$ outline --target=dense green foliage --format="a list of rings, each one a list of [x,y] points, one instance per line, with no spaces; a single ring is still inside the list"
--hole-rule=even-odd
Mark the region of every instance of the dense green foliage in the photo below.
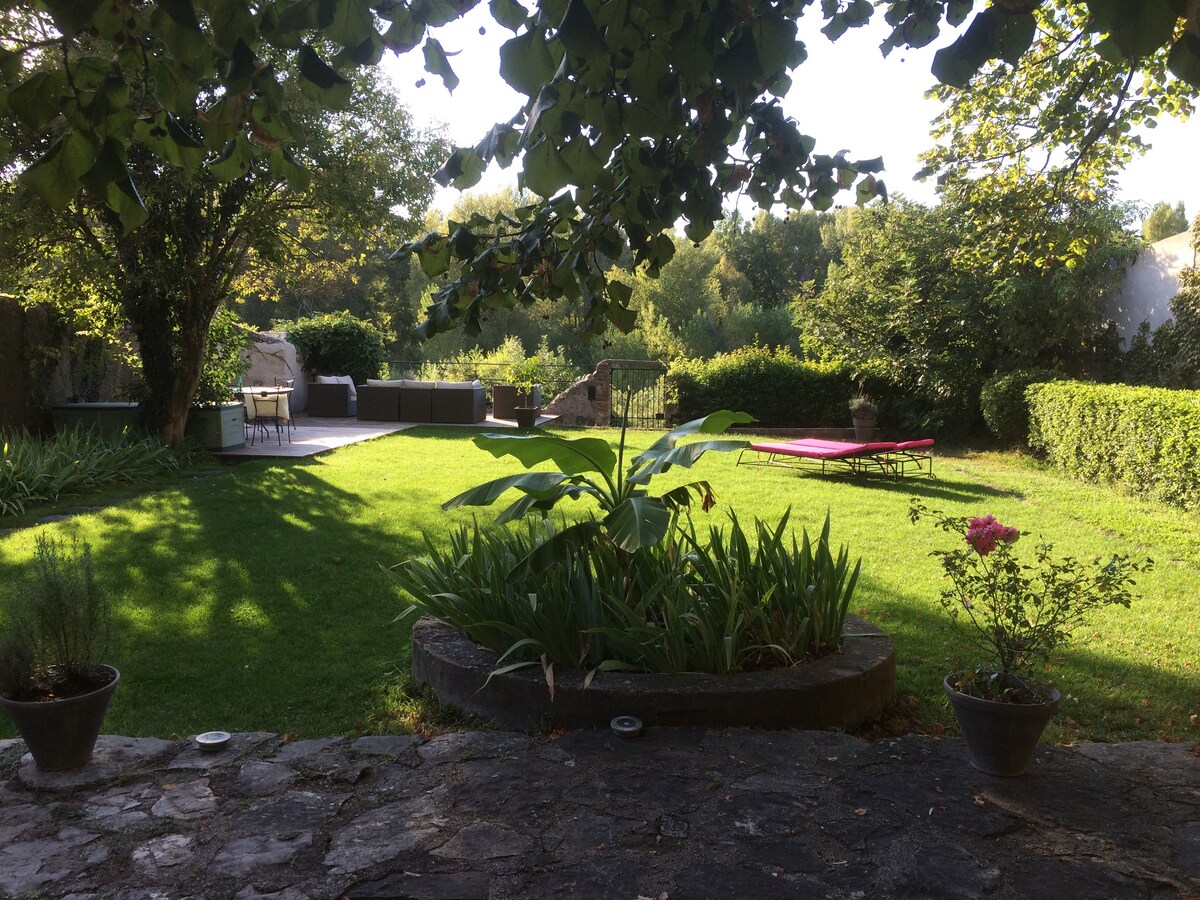
[[[1182,288],[1170,301],[1172,317],[1151,332],[1148,322],[1142,322],[1123,359],[1122,378],[1126,383],[1185,389],[1200,389],[1200,269],[1186,267],[1177,275]],[[1193,243],[1200,242],[1200,235]],[[1199,216],[1195,224],[1200,225]]]
[[[203,366],[193,399],[194,405],[209,406],[232,400],[231,386],[238,384],[250,365],[243,353],[250,341],[250,331],[232,310],[223,307],[213,317],[205,347]]]
[[[727,528],[712,527],[702,536],[690,520],[671,530],[664,542],[644,547],[631,558],[623,558],[614,545],[602,543],[513,585],[507,575],[556,533],[549,520],[528,523],[524,529],[486,531],[464,527],[451,534],[447,546],[428,541],[425,554],[391,569],[414,604],[408,610],[447,622],[499,655],[497,672],[541,664],[552,686],[554,667],[589,670],[589,680],[598,671],[624,670],[728,673],[791,665],[834,650],[840,645],[844,619],[858,580],[860,562],[851,565],[848,550],[831,548],[828,516],[819,538],[811,541],[806,530],[798,542],[788,527],[787,511],[775,526],[756,520],[750,534],[732,514]]]
[[[40,532],[36,537],[33,563],[24,577],[6,585],[0,597],[0,606],[6,626],[0,642],[0,692],[11,699],[25,702],[76,695],[96,686],[93,681],[98,667],[106,662],[111,632],[111,608],[106,591],[97,581],[90,544],[68,546],[63,540]]]
[[[1112,264],[1130,257],[1136,240],[1123,229],[1127,210],[1094,204],[1075,210],[1065,222],[1097,243],[1074,267],[1043,268],[1014,261],[996,268],[976,258],[965,212],[947,203],[931,208],[900,201],[885,208],[858,211],[844,237],[841,263],[832,265],[823,292],[796,303],[797,317],[808,352],[849,368],[857,377],[874,376],[925,409],[930,423],[968,431],[977,421],[981,384],[994,372],[1033,367],[1055,368],[1074,374],[1092,373],[1102,361],[1115,357],[1115,334],[1100,327],[1107,297],[1115,287],[1121,270]]]
[[[109,483],[135,483],[147,480],[159,473],[178,469],[178,461],[170,451],[151,438],[126,434],[113,438],[85,429],[76,428],[68,431],[57,431],[48,438],[35,437],[24,431],[0,431],[0,444],[3,448],[0,464],[0,516],[12,515],[22,512],[27,506]]]
[[[1030,444],[1043,450],[1052,464],[1073,475],[1089,481],[1122,484],[1139,494],[1189,509],[1200,509],[1200,392],[1068,382],[1056,382],[1032,386],[1029,390]]]
[[[1143,222],[1142,231],[1142,238],[1150,244],[1188,230],[1189,225],[1183,201],[1177,202],[1174,207],[1164,201],[1159,201],[1150,211]]]
[[[1067,378],[1062,373],[1048,369],[1024,369],[998,374],[987,380],[981,389],[980,408],[985,422],[991,434],[1006,445],[1022,445],[1027,442],[1029,433],[1029,408],[1025,393],[1029,385]]]
[[[276,329],[287,332],[289,341],[295,345],[300,362],[305,371],[325,375],[352,375],[355,384],[362,384],[369,378],[378,378],[383,372],[387,359],[384,334],[375,326],[343,311],[315,316],[293,322],[276,322]]]
[[[670,364],[667,375],[669,389],[677,408],[676,417],[687,421],[717,409],[734,407],[746,410],[764,427],[846,427],[849,423],[847,404],[855,389],[854,383],[845,369],[839,365],[802,360],[787,350],[773,351],[762,347],[748,346],[709,360],[679,359]]]

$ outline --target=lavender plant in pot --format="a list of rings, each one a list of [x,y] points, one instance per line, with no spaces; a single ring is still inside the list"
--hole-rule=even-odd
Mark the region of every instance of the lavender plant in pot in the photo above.
[[[120,680],[119,670],[101,662],[108,651],[112,616],[105,592],[96,580],[90,546],[77,547],[39,533],[35,543],[35,555],[28,578],[7,585],[3,595],[5,632],[0,643],[0,706],[6,710],[27,745],[37,767],[44,771],[68,770],[88,764],[110,702]]]
[[[991,517],[952,517],[927,508],[914,498],[909,508],[912,522],[928,516],[940,530],[962,536],[962,543],[952,549],[930,551],[939,559],[949,583],[940,596],[942,606],[982,659],[973,666],[958,667],[944,679],[944,687],[964,737],[972,766],[990,775],[1015,776],[1025,773],[1042,733],[1061,702],[1060,692],[1037,676],[1053,653],[1081,627],[1096,608],[1115,605],[1128,607],[1133,599],[1134,573],[1150,570],[1152,560],[1133,561],[1119,554],[1090,565],[1071,557],[1055,557],[1052,544],[1038,543],[1031,563],[1021,561],[1014,546],[1023,534]]]

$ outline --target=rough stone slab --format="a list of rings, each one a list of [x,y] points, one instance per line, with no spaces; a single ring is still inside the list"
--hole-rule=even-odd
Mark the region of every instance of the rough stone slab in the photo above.
[[[424,742],[421,738],[414,735],[374,735],[360,738],[352,742],[351,747],[354,752],[367,755],[389,757],[397,761],[409,755]]]
[[[431,856],[461,860],[483,860],[517,856],[527,852],[532,848],[533,842],[529,837],[505,826],[487,822],[478,822],[461,829],[443,845],[432,851]]]
[[[98,740],[89,764],[78,769],[51,773],[43,772],[34,765],[31,755],[27,754],[22,758],[18,776],[26,786],[35,790],[70,792],[105,783],[128,773],[145,769],[178,745],[174,742],[151,738],[131,738],[102,735]]]
[[[263,796],[279,792],[288,787],[298,778],[298,773],[287,766],[275,762],[253,761],[244,764],[239,771],[238,780],[241,787],[249,794],[255,796]]]
[[[275,762],[294,762],[330,749],[344,746],[348,743],[345,738],[336,737],[334,738],[321,738],[296,741],[283,744],[273,757]]]
[[[167,764],[166,768],[170,770],[183,769],[209,770],[237,763],[249,753],[258,749],[276,738],[275,734],[268,732],[233,733],[229,742],[225,747],[215,751],[201,751],[195,743],[194,735],[189,738],[178,755]]]
[[[148,840],[134,848],[130,856],[134,864],[152,877],[158,878],[163,874],[163,870],[174,869],[178,870],[191,868],[195,858],[194,839],[188,835],[174,834]]]
[[[73,888],[82,873],[106,860],[110,852],[107,846],[97,840],[101,835],[73,828],[64,828],[53,838],[11,844],[0,846],[0,893],[16,897],[37,893],[49,885],[62,881]]]
[[[265,893],[260,893],[258,889],[249,884],[234,895],[234,900],[310,900],[310,895],[294,887],[289,887],[277,892]]]
[[[408,872],[361,884],[350,889],[345,896],[354,900],[365,900],[369,898],[392,898],[402,897],[408,900],[488,900],[493,877],[484,873],[464,871],[444,874],[427,874]]]
[[[83,817],[107,829],[125,828],[142,823],[149,818],[149,809],[161,796],[161,792],[151,785],[143,784],[129,787],[119,787],[97,794],[83,809]]]
[[[20,838],[29,838],[49,824],[52,818],[50,807],[32,804],[7,801],[0,808],[0,847]]]
[[[418,749],[419,756],[428,763],[435,765],[479,759],[490,759],[517,753],[532,747],[533,741],[528,735],[514,732],[466,732],[446,734],[433,738]]]
[[[169,818],[181,821],[187,821],[205,818],[216,812],[217,800],[211,789],[207,778],[201,778],[181,784],[168,787],[161,798],[156,801],[151,808],[151,813],[156,816]]]
[[[319,793],[310,791],[290,790],[285,793],[256,800],[247,807],[236,811],[232,816],[235,827],[243,834],[265,834],[290,831],[311,832],[318,831],[338,812],[349,797],[346,793]]]
[[[309,832],[289,835],[262,835],[236,839],[226,844],[217,854],[213,862],[214,869],[220,873],[240,878],[259,873],[267,867],[286,863],[302,850],[312,845],[314,837]]]
[[[1141,741],[1120,744],[1082,743],[1075,748],[1079,754],[1122,771],[1126,774],[1141,779],[1150,779],[1166,785],[1196,787],[1195,773],[1200,764],[1200,746],[1192,744],[1166,744],[1162,742]]]
[[[333,834],[324,862],[335,873],[354,873],[418,849],[425,849],[434,844],[441,828],[448,822],[430,797],[424,796],[413,800],[396,802],[367,812]]]

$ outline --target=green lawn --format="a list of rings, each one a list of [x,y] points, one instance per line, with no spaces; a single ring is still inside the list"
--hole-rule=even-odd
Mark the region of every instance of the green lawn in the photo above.
[[[514,463],[477,451],[464,429],[418,429],[298,462],[253,462],[202,477],[174,480],[124,502],[43,527],[90,540],[117,607],[119,644],[110,656],[124,676],[105,727],[111,733],[167,737],[215,728],[291,732],[304,736],[398,731],[445,723],[414,693],[408,680],[408,629],[391,621],[402,607],[398,592],[381,568],[421,551],[423,532],[436,539],[473,512],[441,513],[439,503],[470,485],[516,470]],[[922,728],[953,727],[939,683],[960,644],[937,603],[941,570],[926,551],[951,539],[905,517],[910,495],[953,513],[989,514],[1055,542],[1061,551],[1085,557],[1115,551],[1152,556],[1158,566],[1139,581],[1142,601],[1098,616],[1087,637],[1067,647],[1049,674],[1067,699],[1047,738],[1057,741],[1200,738],[1200,635],[1196,631],[1200,537],[1193,518],[1171,508],[1061,478],[1014,454],[939,456],[935,480],[886,481],[804,477],[779,469],[735,468],[733,455],[708,455],[694,472],[714,484],[722,510],[775,518],[790,503],[796,524],[818,529],[827,509],[832,513],[835,538],[863,556],[863,576],[852,609],[885,627],[897,644],[900,708]],[[0,578],[7,580],[32,551],[33,528],[0,537]],[[661,484],[684,480],[688,472],[671,472]],[[632,442],[644,445],[655,437],[646,433]],[[0,736],[14,733],[4,720]]]

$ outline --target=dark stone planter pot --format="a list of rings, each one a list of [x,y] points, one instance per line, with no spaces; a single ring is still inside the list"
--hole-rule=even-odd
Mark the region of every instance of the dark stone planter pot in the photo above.
[[[852,417],[855,434],[855,439],[860,442],[869,442],[875,438],[877,421],[875,417]]]
[[[552,700],[541,668],[532,667],[490,677],[497,664],[497,655],[478,646],[456,629],[427,617],[414,624],[412,675],[417,684],[430,684],[440,700],[509,728],[536,730],[552,726],[572,728],[605,727],[618,715],[634,715],[648,726],[789,728],[817,729],[851,727],[877,719],[895,695],[895,656],[891,638],[869,623],[848,615],[841,651],[789,668],[724,675],[690,674],[665,675],[610,672],[599,674],[587,688],[583,687],[584,671],[555,669],[555,692]]]
[[[6,710],[27,746],[39,770],[50,772],[68,770],[84,766],[89,762],[111,700],[120,680],[120,672],[112,666],[101,666],[112,675],[111,683],[89,693],[65,699],[40,702],[20,702],[0,695],[0,705]]]
[[[530,429],[534,427],[541,412],[540,407],[526,407],[518,406],[514,408],[514,418],[519,429]]]
[[[943,683],[965,740],[971,765],[989,775],[1008,777],[1020,776],[1026,772],[1043,731],[1060,704],[1061,694],[1052,688],[1050,700],[1041,704],[1000,703],[963,694],[953,688],[948,675]]]

